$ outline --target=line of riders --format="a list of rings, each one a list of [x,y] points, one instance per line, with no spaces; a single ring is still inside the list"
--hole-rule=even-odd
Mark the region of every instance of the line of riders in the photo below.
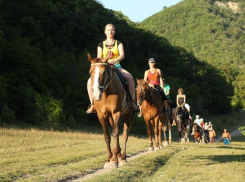
[[[196,115],[196,119],[194,120],[194,124],[197,124],[197,130],[199,130],[202,135],[203,140],[205,140],[205,142],[212,143],[214,143],[214,141],[209,140],[212,139],[214,140],[214,138],[216,135],[215,130],[214,132],[213,126],[210,120],[209,123],[204,123],[204,119],[203,118],[199,118],[199,115]],[[195,130],[193,126],[191,135],[194,135]]]
[[[97,57],[102,59],[108,57],[108,63],[114,66],[124,78],[126,81],[127,86],[130,100],[131,100],[131,108],[134,110],[139,110],[138,117],[142,117],[141,106],[137,106],[135,100],[135,84],[132,75],[121,66],[120,63],[125,57],[124,48],[122,42],[114,39],[115,31],[115,26],[112,24],[106,24],[104,32],[106,36],[106,40],[98,44],[97,51]],[[144,74],[144,80],[148,82],[148,84],[158,91],[163,103],[163,107],[164,111],[163,111],[166,116],[169,115],[167,108],[168,102],[171,109],[172,117],[173,121],[173,125],[176,125],[176,115],[180,109],[185,112],[187,121],[189,117],[192,125],[192,119],[190,115],[190,108],[188,104],[186,104],[186,96],[182,88],[178,89],[178,94],[176,99],[177,103],[177,108],[170,98],[170,86],[166,84],[162,76],[161,70],[155,67],[156,61],[153,57],[148,60],[149,70],[146,70]],[[86,112],[87,114],[91,113],[95,113],[96,111],[93,104],[93,87],[91,78],[89,78],[87,84],[87,89],[90,101],[91,104]]]

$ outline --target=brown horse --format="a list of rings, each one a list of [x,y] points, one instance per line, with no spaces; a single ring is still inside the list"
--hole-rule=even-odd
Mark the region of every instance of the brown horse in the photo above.
[[[194,134],[195,142],[198,143],[198,142],[201,143],[202,141],[202,135],[200,131],[199,132],[199,127],[196,123],[195,125],[194,123],[193,128],[195,130]]]
[[[164,115],[162,111],[162,107],[163,107],[161,100],[156,90],[148,85],[149,82],[143,80],[143,79],[141,80],[137,80],[137,84],[138,84],[136,89],[137,91],[137,103],[139,106],[142,102],[142,111],[147,127],[147,131],[149,138],[150,142],[149,146],[149,150],[154,150],[153,146],[152,135],[150,125],[152,125],[155,135],[155,149],[163,148],[162,143],[161,136],[162,126],[165,125],[164,119]]]
[[[128,94],[123,91],[121,84],[116,74],[113,70],[111,65],[107,63],[108,58],[105,58],[102,60],[98,58],[92,58],[89,53],[87,54],[89,62],[91,63],[90,74],[93,86],[94,107],[96,108],[98,118],[102,126],[104,132],[104,136],[107,147],[108,157],[106,162],[103,168],[115,168],[122,165],[126,164],[126,145],[128,138],[128,132],[132,124],[133,110],[131,110],[131,103],[128,98]],[[121,154],[121,149],[119,143],[119,123],[122,115],[124,115],[123,143],[123,148]],[[111,139],[108,129],[108,123],[113,127],[114,147],[112,152],[110,145]]]

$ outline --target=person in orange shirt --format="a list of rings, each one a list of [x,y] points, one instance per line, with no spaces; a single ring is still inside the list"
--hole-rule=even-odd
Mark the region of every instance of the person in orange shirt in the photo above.
[[[149,67],[150,69],[145,71],[144,75],[144,79],[145,81],[149,81],[148,85],[149,85],[159,90],[159,92],[162,98],[165,111],[165,115],[166,115],[170,114],[167,111],[167,98],[164,92],[162,75],[161,70],[155,67],[156,61],[154,58],[150,58],[148,61]],[[140,106],[140,113],[139,111],[138,117],[142,117],[142,113],[141,108]]]

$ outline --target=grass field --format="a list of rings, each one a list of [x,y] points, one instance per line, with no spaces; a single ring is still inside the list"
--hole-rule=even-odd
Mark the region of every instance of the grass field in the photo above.
[[[0,181],[56,181],[68,179],[74,176],[80,176],[103,166],[107,156],[105,143],[101,127],[85,126],[78,131],[74,131],[69,129],[62,131],[51,131],[41,130],[36,128],[22,129],[11,127],[4,127],[0,128]],[[218,179],[226,179],[236,181],[241,181],[245,180],[245,167],[244,163],[245,145],[245,137],[232,138],[231,146],[223,146],[222,141],[212,145],[208,144],[198,145],[193,142],[186,144],[175,143],[162,150],[141,157],[129,162],[127,166],[114,170],[101,176],[95,177],[91,181],[131,181],[194,181],[203,179],[206,180],[211,179],[211,181],[221,181]],[[144,149],[148,148],[148,138],[146,134],[142,136],[133,136],[131,134],[128,141],[127,148],[127,154],[131,154]],[[228,115],[224,117],[233,119],[232,122],[220,123],[224,121],[217,116],[213,116],[214,129],[220,125],[229,128],[236,128],[244,123],[238,118],[244,118],[244,110],[235,115]],[[177,132],[176,127],[173,127],[173,134],[177,142]],[[137,129],[137,125],[134,125],[133,131]],[[194,141],[193,136],[191,136],[191,141]]]
[[[233,142],[228,146],[224,146],[222,142],[214,144],[209,144],[199,145],[194,143],[186,144],[180,144],[176,143],[167,147],[166,148],[141,157],[131,161],[129,165],[115,170],[100,176],[95,177],[87,181],[116,181],[134,181],[151,181],[155,182],[168,181],[239,181],[245,181],[245,149],[244,142]],[[239,139],[244,140],[244,136]]]

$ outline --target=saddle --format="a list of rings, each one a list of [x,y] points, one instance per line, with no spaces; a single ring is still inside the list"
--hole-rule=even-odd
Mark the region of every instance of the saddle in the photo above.
[[[163,98],[160,92],[163,90],[159,90],[162,88],[160,87],[155,86],[157,85],[148,85],[151,86],[156,92],[158,97],[161,102],[160,101],[161,105],[161,116],[163,114],[164,110],[163,102]]]

